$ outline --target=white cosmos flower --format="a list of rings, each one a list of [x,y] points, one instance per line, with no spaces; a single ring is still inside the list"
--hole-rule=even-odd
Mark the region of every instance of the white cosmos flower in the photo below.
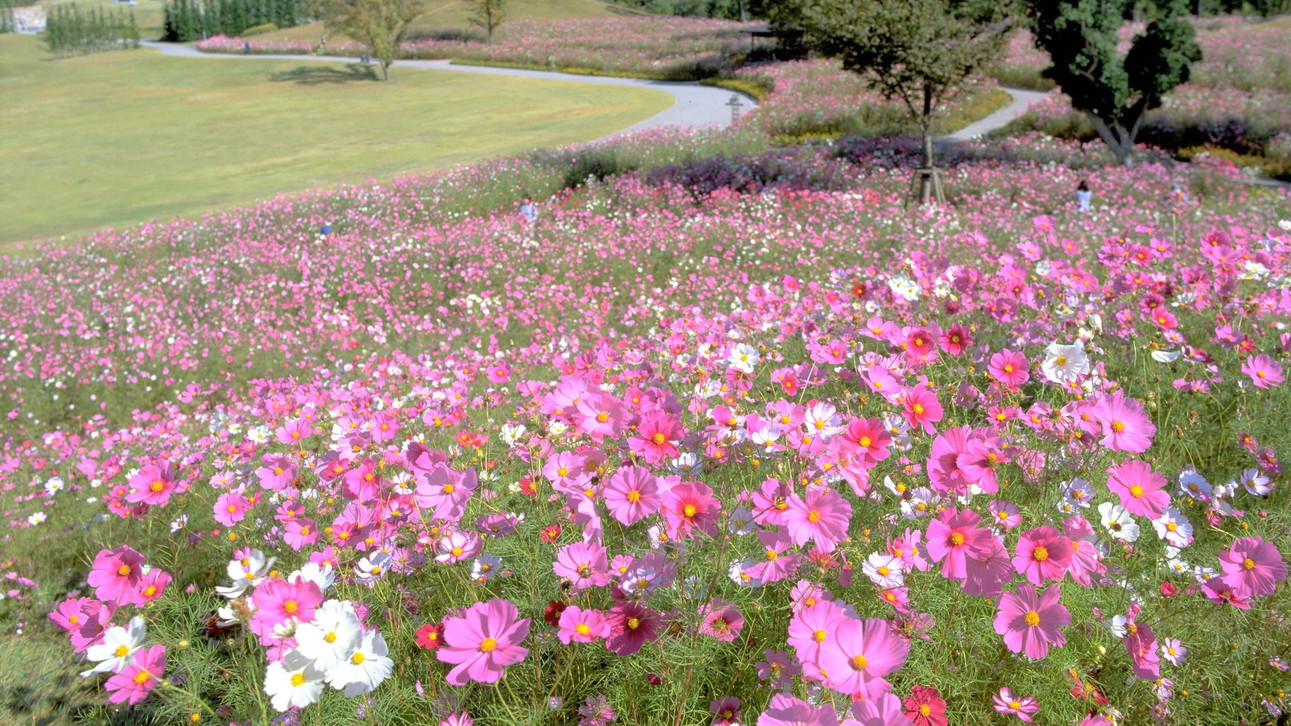
[[[230,561],[227,567],[227,573],[232,582],[231,586],[217,586],[216,591],[221,595],[231,600],[242,596],[249,588],[259,585],[267,576],[276,559],[272,557],[266,559],[263,553],[258,550],[252,550],[247,557]]]
[[[1211,484],[1201,475],[1193,469],[1189,468],[1181,472],[1179,476],[1179,491],[1185,496],[1204,501],[1208,500],[1213,488]]]
[[[887,553],[877,552],[870,554],[862,566],[863,573],[877,586],[884,589],[900,587],[904,581],[902,566],[902,560]]]
[[[760,357],[757,349],[747,344],[742,343],[737,345],[731,350],[728,360],[729,366],[734,369],[749,374],[753,373]]]
[[[335,574],[331,565],[308,562],[299,569],[288,576],[288,581],[294,583],[304,580],[315,583],[321,592],[326,593],[335,580]]]
[[[1154,351],[1150,354],[1153,359],[1158,362],[1165,363],[1173,362],[1179,358],[1181,354],[1179,350],[1169,351]]]
[[[36,512],[28,516],[27,520],[30,526],[35,526],[40,524],[47,520],[47,515],[43,512]]]
[[[1089,361],[1085,351],[1083,342],[1078,341],[1071,345],[1061,345],[1055,342],[1050,344],[1046,349],[1046,356],[1041,365],[1042,370],[1047,378],[1052,382],[1062,384],[1069,384],[1074,382],[1090,370]]]
[[[86,652],[87,659],[97,663],[94,668],[81,673],[81,677],[87,677],[95,673],[112,672],[117,673],[134,662],[134,653],[142,647],[146,632],[146,622],[140,617],[136,616],[131,619],[127,627],[113,626],[105,631],[101,642],[88,648]]]
[[[1269,477],[1265,475],[1255,468],[1249,468],[1244,470],[1241,476],[1241,481],[1243,485],[1250,494],[1254,496],[1264,496],[1269,494],[1276,488]]]
[[[731,533],[742,536],[750,534],[757,529],[752,512],[747,506],[741,505],[732,511],[728,519],[728,529]]]
[[[1193,537],[1193,527],[1184,515],[1175,508],[1167,508],[1161,517],[1153,521],[1153,525],[1159,537],[1173,547],[1182,548],[1191,544]]]
[[[347,601],[328,600],[315,610],[314,619],[296,629],[297,649],[302,655],[313,662],[319,670],[326,671],[349,658],[358,644],[362,633],[361,624],[351,603]]]
[[[1104,502],[1098,506],[1102,525],[1113,539],[1131,543],[1138,539],[1140,532],[1139,525],[1134,522],[1132,515],[1121,506],[1110,502]]]
[[[346,697],[352,697],[371,692],[392,673],[393,662],[388,656],[388,647],[382,635],[377,631],[369,631],[362,636],[357,647],[349,657],[327,671],[326,682],[337,690],[343,690]]]
[[[284,712],[294,707],[299,708],[307,707],[317,701],[322,692],[324,674],[316,667],[312,661],[302,655],[297,648],[286,653],[282,661],[269,664],[265,674],[264,691],[270,697],[273,707],[280,712]]]

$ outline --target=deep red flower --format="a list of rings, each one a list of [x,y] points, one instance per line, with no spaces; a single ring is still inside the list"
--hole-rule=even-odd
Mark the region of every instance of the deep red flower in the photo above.
[[[947,726],[946,703],[935,688],[916,685],[912,687],[911,696],[903,699],[905,715],[915,726]]]
[[[421,647],[427,650],[435,650],[439,648],[443,645],[442,637],[442,624],[438,623],[422,625],[416,632],[416,643]]]
[[[552,627],[558,627],[559,620],[562,613],[569,605],[562,601],[553,600],[545,607],[543,617],[544,621]]]

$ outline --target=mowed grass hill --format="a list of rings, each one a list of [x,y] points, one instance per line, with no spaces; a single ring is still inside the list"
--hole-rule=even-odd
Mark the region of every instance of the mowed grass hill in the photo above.
[[[591,140],[615,132],[666,108],[673,100],[662,92],[619,87],[404,69],[391,84],[379,81],[371,68],[312,60],[204,59],[169,58],[147,49],[52,61],[36,37],[0,35],[0,153],[6,161],[0,172],[0,246],[34,238],[86,233],[99,228],[188,215],[330,183],[392,177],[536,148]]]

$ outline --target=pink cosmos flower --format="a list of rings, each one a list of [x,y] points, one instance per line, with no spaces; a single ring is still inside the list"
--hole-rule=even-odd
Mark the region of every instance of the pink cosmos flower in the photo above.
[[[563,546],[559,551],[552,565],[555,574],[572,582],[576,591],[589,587],[599,587],[609,583],[607,550],[602,545],[586,542],[580,542]]]
[[[630,449],[652,466],[658,466],[675,457],[680,453],[677,444],[686,433],[675,416],[663,411],[652,411],[643,415],[637,427],[637,435],[628,439]]]
[[[928,434],[933,434],[936,430],[933,424],[943,419],[943,409],[937,398],[936,394],[928,390],[926,384],[920,382],[917,386],[904,388],[902,392],[904,403],[903,415],[911,427],[919,426]]]
[[[788,533],[783,528],[775,531],[759,530],[757,536],[764,549],[764,557],[745,569],[743,572],[761,584],[769,584],[791,577],[800,564],[802,559],[800,555],[784,553],[793,543]]]
[[[1122,640],[1125,648],[1131,659],[1132,670],[1136,677],[1145,680],[1155,680],[1160,677],[1160,658],[1157,647],[1157,640],[1150,626],[1130,621],[1127,625],[1127,634]]]
[[[663,624],[662,614],[638,603],[630,601],[619,601],[607,612],[607,620],[610,626],[610,631],[605,645],[608,649],[618,655],[624,657],[637,653],[645,643],[652,642],[658,637],[659,629]]]
[[[797,545],[801,546],[813,541],[821,551],[826,553],[833,552],[839,542],[846,538],[852,514],[851,505],[837,492],[827,487],[810,486],[801,497],[795,493],[790,495],[787,500],[788,507],[785,517],[788,532]]]
[[[263,640],[272,639],[275,627],[293,618],[300,622],[307,622],[313,619],[315,609],[322,603],[323,597],[317,584],[309,580],[302,579],[295,582],[279,579],[271,579],[261,584],[255,589],[252,599],[256,607],[256,612],[249,624],[249,628]]]
[[[1244,537],[1237,540],[1229,550],[1219,553],[1223,582],[1247,598],[1255,598],[1274,593],[1277,583],[1287,578],[1287,567],[1275,545],[1271,542],[1258,538]]]
[[[740,707],[741,703],[740,699],[735,697],[727,697],[710,701],[710,712],[715,716],[711,726],[739,726],[741,713]]]
[[[959,355],[969,348],[973,345],[974,339],[969,329],[964,326],[959,324],[952,325],[943,335],[940,342],[943,349],[948,353],[952,355]]]
[[[415,472],[417,483],[414,495],[416,505],[424,510],[432,510],[431,517],[449,522],[458,522],[464,514],[466,505],[479,482],[474,467],[462,473],[454,470],[443,464],[438,464],[429,473]]]
[[[50,619],[68,632],[70,642],[76,652],[80,653],[101,641],[106,630],[109,626],[115,610],[113,606],[92,598],[77,598],[62,602],[55,611],[50,614]]]
[[[878,463],[888,458],[891,454],[890,447],[892,439],[887,427],[877,418],[853,419],[848,425],[843,435],[844,440],[855,444],[862,456],[862,467],[867,469],[872,468]]]
[[[1039,595],[1030,585],[1019,585],[1015,594],[1006,592],[1001,595],[994,623],[995,632],[1004,636],[1005,645],[1014,653],[1023,653],[1030,659],[1041,659],[1045,657],[1050,646],[1061,648],[1065,643],[1065,637],[1060,629],[1070,624],[1070,613],[1060,602],[1061,588],[1054,585]]]
[[[768,688],[775,690],[780,690],[791,684],[794,677],[801,674],[802,670],[796,659],[792,659],[787,651],[767,649],[764,653],[765,660],[755,664],[759,680],[766,682]]]
[[[718,599],[705,604],[698,609],[698,614],[701,618],[700,633],[711,637],[719,641],[726,642],[733,641],[740,633],[744,624],[744,619],[740,610],[732,603]]]
[[[838,718],[833,706],[829,704],[814,706],[804,701],[784,693],[776,693],[771,699],[767,707],[760,715],[757,721],[757,726],[838,726]]]
[[[143,575],[142,567],[145,559],[141,554],[126,545],[113,550],[100,550],[87,577],[87,584],[95,589],[95,594],[98,599],[117,605],[142,605],[137,589]]]
[[[125,498],[127,502],[147,504],[151,506],[165,506],[178,486],[178,478],[173,470],[169,461],[160,460],[147,463],[129,482],[132,491]]]
[[[1021,720],[1028,723],[1032,722],[1031,715],[1040,710],[1037,700],[1031,696],[1019,697],[1014,695],[1009,688],[1004,687],[993,697],[995,710],[999,713],[1016,715]]]
[[[567,645],[573,642],[590,643],[608,636],[611,631],[611,626],[603,613],[594,609],[584,609],[577,606],[569,606],[561,613],[558,623],[558,636],[561,642]]]
[[[1024,384],[1029,380],[1029,364],[1024,354],[1005,349],[994,354],[989,361],[987,369],[991,377],[1008,387],[1015,388]]]
[[[289,457],[275,454],[270,454],[263,457],[264,465],[256,470],[259,483],[265,490],[281,491],[290,485],[297,475],[297,468]]]
[[[216,522],[226,527],[232,527],[243,519],[250,504],[239,492],[226,492],[217,498],[214,508],[214,518]]]
[[[1153,472],[1149,464],[1140,461],[1128,460],[1109,470],[1108,488],[1120,497],[1123,506],[1129,513],[1152,519],[1158,519],[1163,515],[1170,502],[1166,480],[1161,474]]]
[[[1124,397],[1120,392],[1107,396],[1103,396],[1086,410],[1102,427],[1103,438],[1099,441],[1110,450],[1136,453],[1142,453],[1151,446],[1156,429],[1143,407],[1136,399]]]
[[[926,548],[932,561],[942,563],[941,573],[943,577],[962,580],[966,575],[965,560],[972,554],[985,552],[993,536],[988,529],[978,527],[981,517],[976,513],[966,508],[961,515],[955,508],[947,508],[929,523],[926,536]]]
[[[172,576],[155,566],[147,570],[140,579],[138,590],[139,599],[142,604],[146,604],[162,596],[172,580]]]
[[[1255,386],[1262,389],[1271,388],[1284,381],[1283,366],[1278,361],[1267,355],[1261,354],[1248,358],[1241,367],[1241,371],[1250,377]]]
[[[604,498],[612,516],[626,527],[658,511],[663,501],[659,493],[658,479],[648,468],[636,466],[626,466],[616,471],[611,477],[604,491]]]
[[[909,651],[909,642],[895,635],[888,621],[881,619],[858,620],[844,617],[823,645],[819,657],[819,665],[828,675],[828,685],[835,690],[847,694],[869,693],[868,684],[893,672],[903,665]]]
[[[108,703],[134,705],[144,700],[149,693],[157,686],[163,674],[166,663],[166,648],[160,644],[137,650],[133,657],[133,663],[124,667],[121,671],[108,679],[103,686],[109,694]]]
[[[992,534],[986,541],[986,547],[978,550],[969,550],[969,555],[964,559],[965,574],[961,587],[964,592],[972,596],[992,598],[999,596],[1004,583],[1013,577],[1014,571],[1007,552],[1002,542]]]
[[[517,620],[518,610],[511,602],[501,599],[494,599],[487,602],[474,604],[458,617],[448,617],[443,622],[443,634],[444,646],[435,651],[438,660],[455,665],[445,677],[449,685],[462,686],[471,681],[486,683],[497,682],[502,676],[504,667],[521,662],[526,658],[528,650],[520,645],[528,633],[531,621],[527,618]]]
[[[1051,527],[1042,526],[1023,533],[1018,543],[1012,563],[1017,571],[1022,574],[1034,585],[1041,585],[1045,580],[1061,581],[1072,559],[1072,546],[1070,540]]]
[[[796,652],[799,662],[805,664],[816,664],[822,647],[845,618],[842,608],[830,601],[820,601],[795,613],[789,623],[787,642]]]
[[[698,531],[711,537],[715,535],[721,507],[720,501],[714,496],[711,488],[699,482],[683,481],[669,487],[662,497],[663,512],[667,521],[669,538],[675,540],[687,539]]]
[[[297,518],[286,523],[283,537],[285,542],[295,551],[299,551],[314,544],[319,538],[319,530],[316,523],[312,520],[307,518]]]

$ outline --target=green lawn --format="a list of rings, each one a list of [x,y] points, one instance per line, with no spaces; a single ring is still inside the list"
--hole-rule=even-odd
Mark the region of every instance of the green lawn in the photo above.
[[[366,68],[313,61],[168,58],[149,50],[125,51],[51,62],[36,37],[7,35],[0,40],[0,243],[91,231],[98,228],[187,215],[327,183],[391,177],[534,148],[589,140],[622,129],[669,106],[672,97],[662,92],[572,83],[550,82],[394,67],[394,82],[369,81]]]

